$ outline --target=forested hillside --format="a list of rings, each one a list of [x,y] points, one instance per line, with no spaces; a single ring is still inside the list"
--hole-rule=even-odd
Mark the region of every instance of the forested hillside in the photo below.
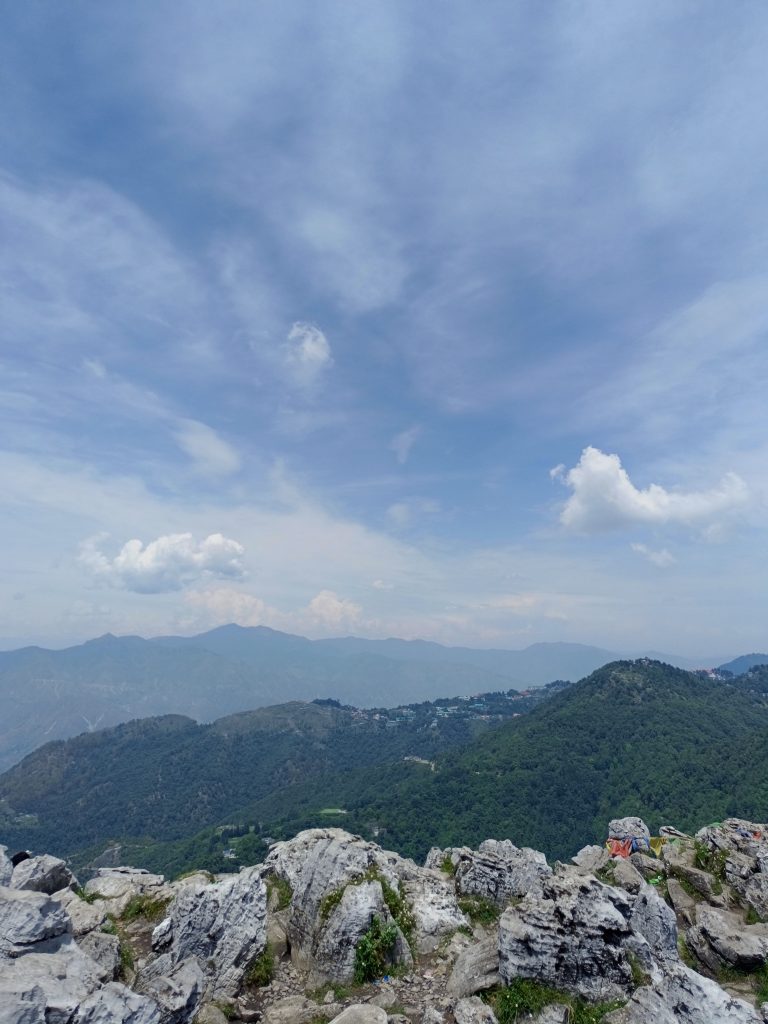
[[[245,805],[304,780],[322,778],[329,772],[348,772],[385,762],[402,762],[404,757],[434,758],[441,750],[464,743],[515,715],[521,714],[559,688],[560,683],[525,696],[512,691],[490,693],[470,699],[446,699],[392,709],[364,710],[343,706],[335,701],[295,702],[228,716],[206,726],[181,716],[165,716],[137,721],[45,745],[0,778],[0,833],[7,844],[49,849],[67,855],[81,848],[118,839],[144,837],[148,842],[178,840],[206,825],[219,825]]]
[[[328,702],[286,705],[228,717],[206,727],[176,716],[140,722],[46,746],[0,778],[0,798],[5,805],[4,841],[76,856],[80,865],[117,840],[122,844],[121,858],[171,871],[201,865],[220,870],[259,858],[267,840],[289,836],[306,826],[338,824],[420,859],[432,845],[473,844],[486,837],[507,837],[558,858],[602,837],[608,817],[639,813],[654,829],[667,820],[684,827],[731,814],[762,820],[768,818],[768,669],[756,669],[738,680],[713,679],[644,659],[611,663],[575,685],[553,684],[549,699],[497,693],[472,701],[441,701],[388,712],[365,712]]]

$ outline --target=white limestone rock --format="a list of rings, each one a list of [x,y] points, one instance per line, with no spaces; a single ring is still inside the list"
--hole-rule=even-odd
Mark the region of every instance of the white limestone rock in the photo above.
[[[95,876],[86,883],[84,890],[86,894],[93,895],[108,902],[108,910],[117,917],[121,916],[132,899],[139,896],[149,896],[154,899],[169,898],[175,894],[166,884],[164,877],[141,869],[120,866],[116,868],[100,868]]]
[[[331,925],[331,918],[324,920],[322,910],[324,900],[330,895],[366,878],[379,885],[379,879],[405,898],[413,915],[415,944],[420,952],[433,951],[443,936],[448,935],[467,922],[457,903],[451,882],[439,871],[418,867],[414,862],[339,829],[312,829],[301,833],[289,841],[274,845],[265,861],[264,870],[288,881],[294,891],[286,926],[292,957],[297,965],[342,980],[321,951],[323,930]],[[353,914],[344,941],[344,949],[355,933],[359,923]],[[403,963],[411,961],[406,942],[397,940]],[[376,903],[382,907],[379,916],[389,919],[377,897]],[[333,925],[338,936],[339,918]],[[348,964],[344,974],[349,981]]]
[[[63,860],[49,855],[42,855],[25,859],[14,868],[10,883],[11,888],[35,891],[50,895],[77,885],[76,879]]]
[[[622,818],[614,819],[609,822],[608,831],[608,837],[612,839],[625,840],[629,838],[635,838],[643,840],[648,848],[650,840],[650,831],[648,827],[641,818],[634,816],[628,816]]]
[[[8,854],[8,848],[0,843],[0,886],[9,886],[13,871],[13,864]]]
[[[491,1008],[475,995],[458,1000],[453,1011],[456,1024],[498,1024],[497,1019]]]
[[[72,930],[69,916],[62,906],[48,895],[28,890],[18,890],[2,887],[0,891],[0,960],[3,956],[16,957],[28,952],[37,944],[68,934]]]
[[[501,983],[499,972],[499,957],[498,938],[496,933],[470,945],[459,953],[447,982],[447,992],[455,998],[463,998],[493,987]]]
[[[65,908],[72,922],[72,932],[77,940],[81,937],[101,928],[107,922],[107,911],[103,901],[97,901],[90,903],[80,898],[77,893],[69,889],[65,889],[55,893],[54,899]]]
[[[234,998],[241,984],[243,974],[251,960],[263,951],[266,941],[266,890],[259,867],[251,867],[214,884],[185,886],[171,904],[169,916],[153,931],[153,943],[160,953],[142,973],[142,978],[148,980],[168,974],[184,961],[195,960],[204,972],[207,982],[201,987],[209,998]]]
[[[740,915],[701,905],[697,910],[696,917],[698,926],[712,949],[723,962],[739,970],[750,972],[760,968],[768,958],[768,924],[745,925]]]
[[[332,1019],[331,1024],[387,1024],[387,1015],[384,1009],[368,1004],[353,1004],[345,1009],[337,1016]]]
[[[729,995],[719,985],[681,964],[671,968],[652,984],[637,988],[626,1006],[607,1015],[604,1019],[604,1024],[701,1024],[763,1024],[761,1015],[745,1002]]]
[[[352,981],[354,976],[356,947],[370,927],[374,917],[378,918],[383,929],[395,924],[384,900],[381,884],[376,880],[346,887],[340,901],[315,934],[308,965],[318,983],[328,980],[342,983]],[[396,938],[391,954],[391,965],[402,964],[408,966],[412,964],[412,954],[400,929],[396,927]]]
[[[623,891],[606,886],[590,876],[557,876],[545,880],[542,893],[533,892],[516,906],[508,908],[501,917],[499,929],[500,976],[507,985],[516,977],[532,978],[550,987],[564,989],[592,1001],[626,998],[632,988],[632,971],[629,956],[629,944],[634,935],[629,922],[633,904],[630,897]]]
[[[485,840],[476,851],[466,848],[447,850],[443,854],[456,859],[455,877],[457,890],[461,895],[478,896],[491,900],[502,908],[513,899],[519,898],[540,887],[542,880],[553,874],[543,853],[527,848],[518,848],[509,840]]]

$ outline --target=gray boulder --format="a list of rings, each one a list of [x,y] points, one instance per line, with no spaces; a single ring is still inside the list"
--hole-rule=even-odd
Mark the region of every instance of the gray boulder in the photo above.
[[[99,900],[90,903],[80,898],[77,893],[69,889],[65,889],[55,893],[55,899],[61,906],[65,908],[72,922],[72,932],[76,939],[88,934],[102,927],[108,918],[105,903]]]
[[[581,872],[587,874],[593,874],[607,865],[610,859],[609,855],[605,847],[594,845],[590,845],[582,848],[572,859],[572,864]]]
[[[171,977],[175,968],[188,961],[195,961],[205,975],[205,983],[199,987],[209,998],[234,998],[241,984],[243,975],[250,961],[264,950],[266,939],[266,890],[259,867],[253,867],[213,884],[184,886],[172,904],[169,916],[153,931],[153,946],[158,955],[142,972],[142,984],[147,984],[162,976]]]
[[[449,857],[455,865],[455,882],[457,890],[462,895],[477,896],[490,900],[503,908],[513,899],[522,897],[533,888],[538,888],[542,880],[553,874],[543,853],[527,848],[518,848],[509,840],[486,840],[475,850],[468,848],[452,848],[442,852],[442,858]]]
[[[76,879],[63,860],[47,855],[42,855],[29,858],[22,861],[14,868],[10,884],[10,888],[30,890],[44,893],[51,895],[62,890],[76,886]]]
[[[8,886],[13,872],[13,865],[7,851],[7,847],[0,844],[0,886]]]
[[[334,1018],[331,1024],[387,1024],[387,1013],[381,1008],[365,1004],[353,1004],[342,1011],[339,1015]]]
[[[630,926],[634,933],[643,937],[649,945],[655,959],[665,961],[678,959],[678,950],[677,946],[678,932],[675,914],[671,907],[663,900],[652,886],[643,883],[632,907],[629,920]]]
[[[454,1008],[454,1016],[456,1024],[498,1024],[497,1019],[491,1008],[476,996],[459,999]]]
[[[712,949],[723,962],[739,970],[750,972],[762,967],[768,958],[768,925],[762,924],[746,925],[738,914],[702,906],[697,909],[697,924]]]
[[[503,913],[499,927],[500,976],[507,985],[516,977],[531,978],[551,987],[564,989],[592,1002],[626,998],[631,991],[633,982],[629,950],[634,935],[629,922],[633,905],[631,898],[623,891],[604,885],[590,876],[564,875],[546,879],[541,893],[534,892]]]
[[[162,1008],[162,1016],[163,1024],[184,1024],[191,1021],[205,996],[206,988],[206,975],[197,959],[191,958],[168,968],[166,973],[160,974],[149,971],[142,972],[137,987]]]
[[[93,930],[77,939],[78,945],[102,970],[111,980],[116,980],[119,972],[121,962],[120,951],[120,942],[116,935],[105,933],[97,930]]]
[[[649,846],[650,836],[650,831],[648,827],[641,818],[633,816],[620,818],[611,820],[608,827],[608,835],[609,839],[625,840],[629,838],[635,838],[645,841],[646,846]]]
[[[679,963],[668,971],[652,984],[637,988],[626,1006],[607,1015],[602,1024],[700,1024],[763,1024],[761,1015],[746,1003],[727,994],[719,985]]]
[[[164,876],[151,873],[143,869],[122,866],[115,868],[100,868],[95,877],[89,880],[84,887],[85,893],[107,901],[109,911],[117,917],[121,916],[132,899],[139,896],[148,896],[155,899],[170,898],[175,894],[165,883]]]
[[[338,905],[332,911],[323,927],[317,934],[311,952],[311,967],[317,980],[328,980],[340,982],[350,982],[354,976],[356,947],[370,927],[374,917],[378,918],[383,929],[395,924],[385,902],[381,885],[377,880],[356,885],[347,886]],[[400,929],[395,925],[395,942],[390,955],[390,964],[412,965],[412,957],[409,947]]]
[[[81,1003],[72,1024],[161,1024],[161,1012],[156,1003],[121,984],[112,982],[88,996]]]
[[[0,960],[3,956],[14,957],[30,952],[37,944],[65,935],[71,931],[71,923],[68,915],[60,904],[44,894],[26,890],[16,890],[3,887],[0,891]]]
[[[500,984],[498,937],[494,934],[474,943],[459,953],[447,982],[448,993],[455,998],[467,997]]]
[[[439,871],[419,867],[413,862],[338,829],[312,829],[301,833],[289,841],[274,845],[265,861],[264,870],[290,882],[293,893],[286,929],[294,962],[302,968],[314,970],[318,977],[350,980],[350,949],[361,937],[360,900],[369,902],[372,911],[383,920],[392,920],[385,904],[382,886],[386,885],[405,902],[413,924],[413,937],[416,948],[424,953],[433,950],[443,936],[448,935],[467,922],[457,903],[453,886]],[[364,881],[373,883],[374,889],[365,889],[365,895],[343,903],[350,915],[347,921],[337,913],[343,891]],[[344,967],[340,968],[333,957],[331,939],[322,937],[328,929],[344,951]],[[410,964],[411,956],[401,932],[397,944],[399,961]]]

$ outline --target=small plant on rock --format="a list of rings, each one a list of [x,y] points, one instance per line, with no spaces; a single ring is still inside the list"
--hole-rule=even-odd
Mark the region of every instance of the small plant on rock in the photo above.
[[[271,875],[266,880],[268,894],[271,896],[273,892],[277,894],[277,910],[281,910],[285,909],[290,905],[293,895],[293,891],[289,882],[285,879],[275,875]]]
[[[389,959],[395,947],[397,939],[397,926],[393,923],[385,927],[378,916],[374,915],[369,928],[357,944],[355,954],[354,981],[359,984],[375,980],[383,975]]]
[[[478,896],[472,896],[459,900],[459,907],[463,913],[469,917],[473,924],[490,925],[494,923],[500,916],[500,908],[492,901],[484,897]]]
[[[130,900],[121,916],[121,921],[126,922],[141,918],[151,922],[162,920],[171,898],[154,898],[147,894],[135,896]]]
[[[260,955],[254,958],[245,972],[244,979],[245,984],[254,987],[266,987],[273,979],[275,971],[275,958],[272,946],[268,943]]]

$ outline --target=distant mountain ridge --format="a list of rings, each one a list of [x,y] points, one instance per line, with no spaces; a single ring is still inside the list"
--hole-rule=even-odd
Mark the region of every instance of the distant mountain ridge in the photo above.
[[[743,675],[752,669],[759,666],[768,665],[768,654],[754,653],[750,653],[736,658],[724,664],[719,666],[719,670],[730,672],[735,676],[739,676]]]
[[[559,678],[575,680],[614,657],[611,651],[575,644],[538,644],[521,651],[494,651],[444,647],[428,641],[368,640],[352,637],[315,641],[265,628],[227,625],[193,637],[168,636],[153,639],[109,634],[60,651],[31,647],[0,653],[0,772],[43,743],[142,717],[179,713],[204,723],[227,714],[287,701],[331,697],[358,707],[393,706],[445,696],[538,686]]]

